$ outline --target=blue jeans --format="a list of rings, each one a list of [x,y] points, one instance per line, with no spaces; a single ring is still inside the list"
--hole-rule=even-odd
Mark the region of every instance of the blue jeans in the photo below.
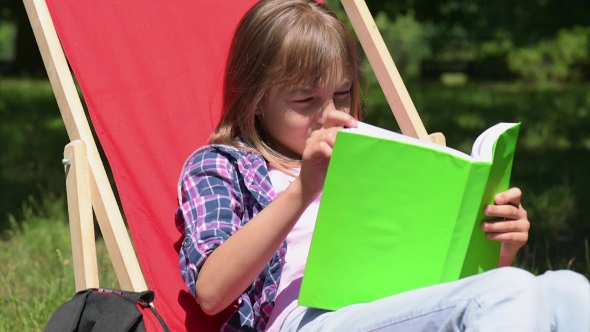
[[[511,331],[519,332],[540,331],[590,332],[590,284],[584,276],[567,270],[549,271],[538,277],[524,270],[511,267],[503,267],[453,282],[446,283],[403,293],[369,303],[352,305],[336,311],[329,311],[300,307],[291,313],[285,321],[281,330],[286,332],[341,331],[349,332],[388,331]]]

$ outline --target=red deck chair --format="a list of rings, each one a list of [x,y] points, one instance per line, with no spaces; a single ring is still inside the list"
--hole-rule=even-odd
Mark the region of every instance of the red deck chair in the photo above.
[[[174,224],[173,215],[178,204],[176,187],[182,165],[191,152],[205,144],[219,118],[223,68],[232,35],[239,19],[257,0],[208,1],[198,0],[163,1],[125,0],[24,0],[25,5],[71,142],[64,152],[67,177],[68,204],[77,290],[99,286],[94,242],[93,209],[105,240],[121,289],[135,291],[151,289],[156,292],[155,307],[173,331],[216,331],[233,308],[215,317],[206,317],[186,289],[178,269],[178,249],[181,237]],[[428,136],[368,10],[363,0],[345,0],[343,4],[394,112],[403,134],[444,143],[442,133]],[[82,91],[94,129],[111,167],[133,241],[132,245],[100,157],[70,71],[68,62]],[[146,322],[149,332],[153,322]]]

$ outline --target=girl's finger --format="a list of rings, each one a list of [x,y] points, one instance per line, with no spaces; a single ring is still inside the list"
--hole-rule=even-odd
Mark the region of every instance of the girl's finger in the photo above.
[[[523,220],[510,220],[508,221],[495,221],[497,222],[484,221],[482,224],[482,229],[489,233],[498,233],[521,232],[527,232],[530,228],[530,222]]]
[[[357,121],[349,114],[342,111],[332,110],[326,115],[326,119],[322,128],[343,127],[353,128],[357,127]]]
[[[487,233],[486,235],[488,239],[495,241],[522,244],[527,242],[528,240],[528,233],[524,232],[512,232],[508,233]]]
[[[521,217],[520,209],[514,206],[510,205],[487,205],[484,212],[486,216],[494,217],[498,217],[515,220]]]
[[[495,196],[495,203],[500,205],[505,204],[509,204],[517,207],[521,204],[520,203],[522,197],[522,193],[520,189],[518,188],[512,188],[508,190]]]
[[[315,155],[318,158],[328,158],[331,156],[332,152],[332,147],[330,146],[325,142],[319,142],[317,145],[317,147]]]
[[[333,128],[321,129],[317,130],[313,132],[307,143],[309,145],[313,145],[318,143],[319,142],[325,142],[331,147],[334,145],[335,139],[338,132],[341,128],[339,127],[331,127]]]
[[[332,147],[327,143],[324,141],[320,141],[310,146],[310,150],[307,155],[309,156],[309,159],[320,159],[327,158],[331,157],[332,151]],[[305,152],[303,158],[306,159],[305,156]]]

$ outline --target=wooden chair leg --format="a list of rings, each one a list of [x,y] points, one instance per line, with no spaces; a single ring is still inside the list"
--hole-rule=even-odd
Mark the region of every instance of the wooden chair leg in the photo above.
[[[76,291],[91,288],[98,288],[99,282],[95,238],[91,198],[90,183],[90,171],[87,158],[86,147],[83,141],[77,140],[70,143],[65,147],[64,154],[64,162],[66,177],[67,198],[71,238]]]

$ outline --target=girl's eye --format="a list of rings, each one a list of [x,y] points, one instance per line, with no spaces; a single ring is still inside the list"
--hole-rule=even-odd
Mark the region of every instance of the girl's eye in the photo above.
[[[346,96],[350,94],[351,90],[350,89],[348,90],[334,93],[337,95],[340,96]]]
[[[299,103],[306,103],[313,100],[313,98],[312,97],[308,97],[308,98],[296,100],[294,100],[294,102]]]

